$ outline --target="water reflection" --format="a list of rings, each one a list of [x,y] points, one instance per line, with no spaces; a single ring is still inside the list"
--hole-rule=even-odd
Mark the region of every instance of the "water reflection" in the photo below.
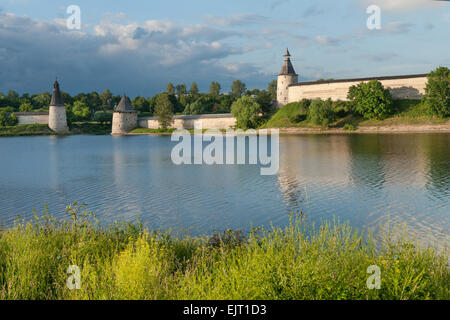
[[[317,135],[280,137],[280,174],[273,176],[261,176],[259,166],[246,165],[200,166],[175,166],[170,159],[172,145],[169,137],[139,136],[133,137],[89,136],[72,136],[59,139],[48,137],[16,138],[0,139],[0,221],[10,225],[18,214],[30,218],[33,208],[40,210],[46,202],[53,214],[62,216],[67,205],[74,201],[85,202],[106,224],[115,220],[133,221],[138,217],[151,228],[188,228],[195,234],[226,229],[247,229],[252,226],[286,225],[291,213],[303,212],[312,222],[336,217],[357,227],[374,227],[386,222],[405,223],[421,238],[446,244],[450,239],[450,134],[398,134],[394,135]]]

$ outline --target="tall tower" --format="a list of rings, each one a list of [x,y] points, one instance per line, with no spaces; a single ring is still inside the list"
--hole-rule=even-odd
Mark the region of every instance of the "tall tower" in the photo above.
[[[115,109],[113,114],[112,127],[112,135],[118,135],[124,134],[134,129],[138,126],[138,119],[137,112],[132,106],[128,97],[124,94],[121,99],[119,103]]]
[[[277,104],[278,108],[288,103],[289,103],[288,96],[288,89],[289,85],[298,83],[298,76],[295,71],[290,60],[290,54],[288,48],[284,56],[284,62],[280,73],[277,80]]]
[[[68,132],[69,130],[68,125],[67,127],[66,109],[60,92],[59,83],[55,81],[50,105],[49,110],[49,120],[48,125],[51,130],[58,133]]]

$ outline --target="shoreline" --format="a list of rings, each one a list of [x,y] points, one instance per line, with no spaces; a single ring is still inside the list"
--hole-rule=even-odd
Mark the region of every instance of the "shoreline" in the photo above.
[[[322,128],[289,127],[273,128],[267,128],[269,135],[271,130],[278,129],[280,134],[281,135],[285,135],[332,134],[392,134],[396,133],[400,134],[411,133],[450,133],[450,120],[443,124],[415,124],[399,125],[361,126],[354,130],[345,130],[342,128]],[[139,133],[128,133],[123,135],[127,136],[148,135],[164,136],[171,135],[171,132],[162,133],[150,132],[143,132]],[[257,133],[261,130],[266,130],[264,129],[255,129]]]

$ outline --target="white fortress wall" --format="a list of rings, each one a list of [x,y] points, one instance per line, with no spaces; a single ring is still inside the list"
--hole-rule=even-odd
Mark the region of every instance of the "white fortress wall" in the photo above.
[[[19,125],[32,124],[48,124],[49,120],[49,116],[48,112],[19,112],[14,114],[18,117],[18,123]]]
[[[235,127],[236,123],[236,119],[230,114],[213,114],[209,115],[194,115],[178,116],[174,116],[174,121],[171,127],[178,129],[185,129],[189,130],[194,129],[194,125],[195,121],[201,121],[203,129],[216,129],[220,130],[225,129],[231,129]],[[145,118],[139,118],[138,121],[139,127],[153,129],[158,129],[159,127],[158,119],[155,117],[147,117]]]
[[[368,78],[349,80],[338,80],[319,83],[308,83],[308,82],[291,85],[289,88],[288,98],[289,102],[295,102],[305,98],[308,99],[320,98],[324,100],[330,98],[333,100],[347,100],[347,96],[349,88],[354,85],[372,80],[378,80],[382,83],[384,87],[389,89],[394,99],[421,99],[424,94],[427,81],[426,75],[417,75],[419,76],[401,77]]]

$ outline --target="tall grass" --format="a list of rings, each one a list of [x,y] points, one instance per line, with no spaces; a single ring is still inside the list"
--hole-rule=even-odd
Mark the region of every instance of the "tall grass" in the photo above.
[[[84,210],[82,206],[77,205],[67,208],[72,217],[67,220],[57,220],[47,215],[29,222],[19,221],[12,228],[1,231],[0,241],[0,299],[7,299],[450,299],[450,287],[449,256],[447,250],[440,251],[430,248],[421,248],[397,234],[384,235],[382,241],[376,246],[372,237],[355,231],[347,224],[325,223],[318,228],[306,225],[299,219],[294,219],[287,228],[255,229],[246,236],[230,231],[210,237],[200,237],[196,238],[171,236],[165,233],[145,231],[140,224],[115,224],[107,228],[98,226],[92,213]],[[69,275],[65,273],[69,265],[77,265],[81,270],[81,290],[69,290],[65,283]],[[368,289],[366,283],[369,276],[366,268],[375,264],[381,268],[381,289]]]

